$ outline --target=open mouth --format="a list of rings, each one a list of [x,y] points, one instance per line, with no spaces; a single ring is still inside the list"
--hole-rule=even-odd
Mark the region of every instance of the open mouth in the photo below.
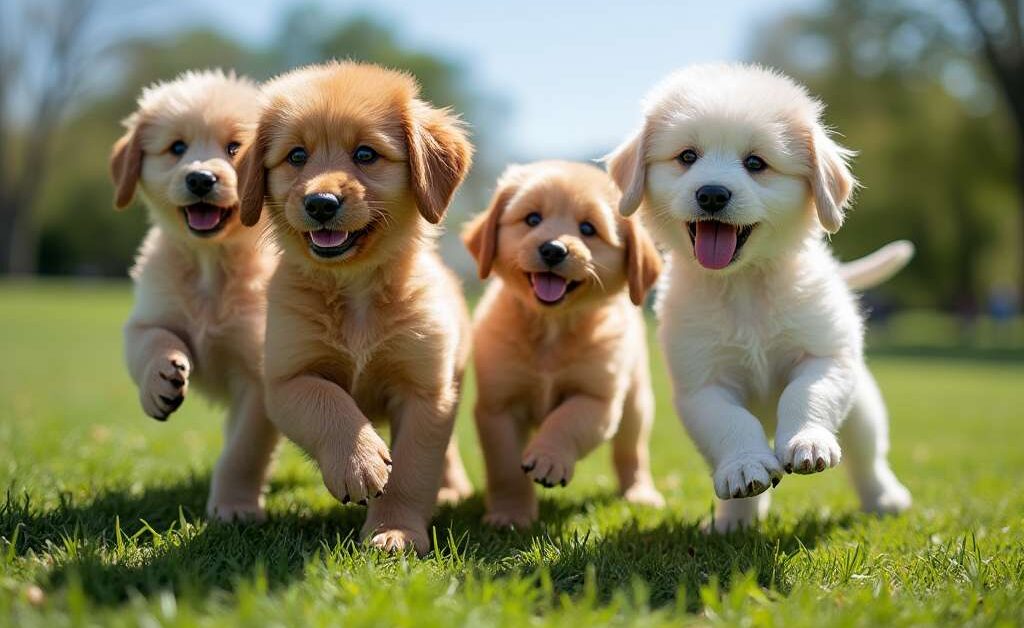
[[[737,259],[742,248],[748,239],[756,224],[739,226],[715,220],[703,220],[686,223],[697,261],[704,267],[713,270],[719,270],[728,266]]]
[[[563,301],[565,297],[580,285],[580,281],[570,281],[552,272],[531,272],[526,274],[536,297],[539,302],[545,305],[555,305]]]
[[[327,259],[338,257],[353,249],[365,235],[371,232],[374,225],[372,222],[365,227],[356,231],[348,231],[323,228],[315,231],[306,232],[305,235],[311,251],[318,257]]]
[[[208,203],[200,202],[181,208],[190,231],[195,235],[202,237],[207,237],[217,233],[223,229],[235,207],[221,207]]]

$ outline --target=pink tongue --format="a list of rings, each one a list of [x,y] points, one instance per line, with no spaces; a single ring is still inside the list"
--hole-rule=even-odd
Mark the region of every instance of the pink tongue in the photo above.
[[[735,226],[715,221],[699,221],[697,224],[694,250],[699,263],[706,268],[716,270],[724,268],[730,264],[735,253],[737,244],[737,230]]]
[[[310,237],[314,245],[323,248],[331,248],[339,246],[347,240],[348,236],[348,231],[338,231],[326,229],[310,232]]]
[[[216,228],[220,222],[221,218],[221,209],[216,207],[203,205],[205,206],[186,207],[187,220],[190,227],[197,231],[204,231]]]
[[[562,298],[566,292],[567,285],[565,279],[553,273],[547,272],[532,273],[532,283],[535,294],[541,301],[548,302],[555,302]]]

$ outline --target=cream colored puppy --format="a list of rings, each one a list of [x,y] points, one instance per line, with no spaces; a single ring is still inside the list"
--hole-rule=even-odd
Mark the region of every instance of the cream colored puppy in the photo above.
[[[715,491],[721,500],[715,527],[723,531],[751,523],[768,506],[766,491],[788,472],[813,474],[838,465],[845,445],[846,461],[865,510],[888,513],[906,510],[912,499],[888,466],[888,420],[884,403],[863,357],[863,320],[854,297],[823,238],[839,229],[856,183],[847,165],[851,153],[834,142],[821,122],[822,105],[789,78],[769,70],[745,65],[701,65],[677,72],[653,90],[646,102],[644,127],[610,156],[610,171],[623,192],[620,210],[628,216],[640,207],[651,232],[672,254],[659,305],[661,342],[670,365],[677,411],[712,469]],[[884,276],[854,264],[861,276],[850,282],[861,286]],[[774,449],[765,431],[774,434]]]
[[[265,313],[265,288],[276,263],[276,255],[259,245],[257,232],[240,226],[235,165],[236,152],[249,140],[258,115],[260,92],[249,80],[218,71],[186,72],[172,81],[146,87],[138,101],[138,109],[126,121],[127,132],[115,143],[111,160],[118,209],[128,206],[138,189],[153,222],[131,274],[135,284],[135,304],[124,332],[126,361],[146,414],[162,422],[182,404],[192,384],[213,401],[229,406],[223,453],[214,470],[207,510],[210,515],[223,519],[264,519],[262,490],[278,436],[264,410],[261,368]]]
[[[640,306],[662,267],[658,253],[643,227],[617,215],[619,192],[606,173],[591,165],[550,161],[511,167],[501,176],[490,207],[468,225],[463,237],[478,263],[481,278],[497,274],[476,310],[474,325],[474,356],[478,387],[475,415],[487,469],[486,522],[497,526],[527,526],[537,519],[538,510],[532,483],[550,487],[569,483],[577,461],[603,442],[613,440],[613,458],[622,494],[630,502],[659,506],[664,503],[651,478],[648,444],[654,413],[644,319]]]

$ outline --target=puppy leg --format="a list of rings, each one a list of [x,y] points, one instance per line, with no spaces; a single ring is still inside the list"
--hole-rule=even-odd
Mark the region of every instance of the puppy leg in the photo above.
[[[633,387],[625,400],[622,419],[617,432],[613,438],[612,455],[621,493],[626,500],[633,503],[657,507],[662,507],[665,503],[664,499],[655,487],[650,469],[649,446],[650,433],[653,424],[655,407],[654,398],[646,377],[642,377],[640,381]]]
[[[572,478],[576,461],[584,456],[611,436],[617,428],[621,413],[615,410],[622,407],[620,402],[578,394],[565,400],[546,417],[524,452],[522,458],[522,468],[533,481],[549,488],[558,485],[565,486]]]
[[[383,497],[371,502],[362,532],[362,538],[369,538],[372,545],[390,551],[401,551],[411,546],[421,555],[427,554],[431,546],[427,528],[434,511],[446,455],[454,424],[454,403],[421,399],[409,399],[403,405],[394,424],[397,428],[393,442],[394,466]]]
[[[752,527],[761,519],[765,517],[770,506],[771,495],[768,491],[752,497],[736,499],[722,500],[717,501],[713,530],[717,533],[723,534],[742,529]]]
[[[265,517],[263,490],[274,451],[279,438],[278,431],[266,416],[262,387],[253,384],[238,396],[232,406],[225,431],[225,445],[214,471],[207,507],[208,515],[223,521],[264,521]]]
[[[760,421],[743,406],[732,391],[718,386],[707,386],[688,396],[680,397],[677,408],[686,428],[712,469],[716,495],[723,500],[755,496],[778,484],[782,476],[782,469],[770,448]]]
[[[442,504],[454,504],[470,496],[473,492],[473,488],[466,472],[460,455],[457,437],[453,434],[446,451],[444,468],[442,475],[442,484],[437,496],[437,503]]]
[[[887,458],[889,447],[887,411],[877,384],[865,365],[857,369],[857,390],[853,407],[841,431],[840,435],[846,455],[846,464],[859,496],[863,511],[885,514],[894,514],[906,510],[912,503],[911,494],[899,481],[889,466]]]
[[[478,403],[475,414],[477,429],[486,467],[486,513],[483,519],[484,523],[498,527],[527,528],[535,522],[538,516],[538,508],[533,484],[523,472],[521,465],[522,453],[526,438],[525,424],[511,414],[486,410]]]
[[[288,380],[267,383],[267,408],[278,429],[307,452],[318,462],[325,485],[332,494],[343,503],[354,501],[366,504],[367,499],[382,494],[389,477],[391,460],[388,448],[347,392],[334,383],[316,375],[300,375]]]
[[[833,358],[807,358],[793,370],[793,377],[781,395],[778,406],[778,423],[775,442],[776,456],[786,471],[804,474],[819,472],[837,465],[842,457],[836,435],[851,406],[855,384],[855,370]]]
[[[157,327],[147,327],[129,323],[124,329],[125,355],[130,375],[138,387],[141,404],[147,416],[163,421],[181,405],[186,395],[193,362],[188,349],[184,341],[171,331]]]

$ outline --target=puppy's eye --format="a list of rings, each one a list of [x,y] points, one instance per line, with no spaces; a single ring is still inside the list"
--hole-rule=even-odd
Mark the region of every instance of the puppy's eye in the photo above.
[[[579,226],[580,233],[585,236],[592,236],[596,235],[597,231],[593,224],[588,221],[582,221]]]
[[[538,225],[542,222],[542,216],[536,212],[532,212],[526,216],[525,221],[526,224],[531,227],[534,227]]]
[[[183,140],[177,140],[171,144],[169,148],[170,153],[176,156],[180,156],[184,154],[187,150],[188,146]]]
[[[226,145],[225,150],[228,155],[232,157],[236,156],[240,148],[241,144],[236,141],[232,141]]]
[[[308,154],[305,148],[301,147],[295,147],[287,154],[286,160],[291,164],[295,166],[302,166],[308,161]]]
[[[697,161],[698,157],[699,157],[695,150],[690,149],[686,149],[679,154],[677,158],[681,163],[688,165],[692,164]]]
[[[367,146],[359,146],[353,154],[353,159],[357,164],[368,165],[374,163],[379,158],[379,154],[374,150]]]
[[[759,172],[765,169],[767,166],[766,162],[760,157],[756,155],[751,155],[746,157],[743,164],[746,169],[751,172]]]

